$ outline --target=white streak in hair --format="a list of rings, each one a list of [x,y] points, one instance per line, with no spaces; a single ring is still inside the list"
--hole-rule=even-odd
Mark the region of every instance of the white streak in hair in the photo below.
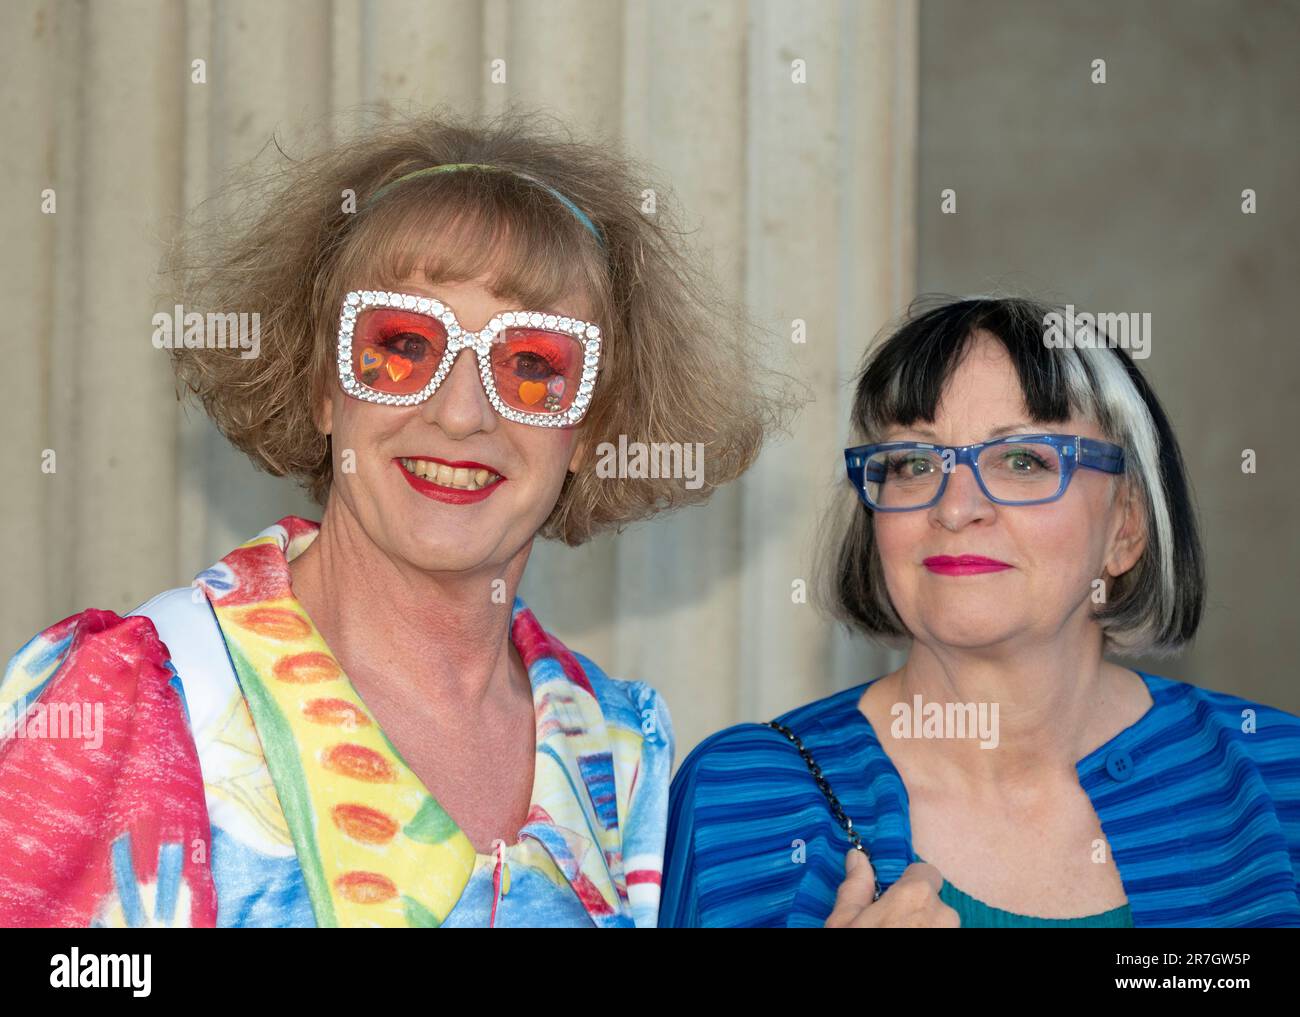
[[[1152,517],[1148,522],[1155,535],[1155,556],[1160,568],[1160,618],[1156,630],[1163,630],[1171,622],[1177,595],[1173,564],[1174,554],[1171,514],[1161,475],[1156,425],[1144,400],[1121,363],[1119,355],[1102,344],[1094,346],[1070,344],[1075,348],[1055,351],[1065,371],[1069,402],[1077,413],[1112,431],[1109,439],[1125,448],[1126,472],[1144,495]],[[1155,633],[1145,631],[1140,638],[1148,643]],[[1093,382],[1084,366],[1084,357],[1091,369]]]

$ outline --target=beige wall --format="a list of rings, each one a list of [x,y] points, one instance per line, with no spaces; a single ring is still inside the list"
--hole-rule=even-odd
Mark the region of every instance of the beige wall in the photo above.
[[[924,0],[921,15],[921,132],[918,283],[921,291],[980,292],[999,287],[1039,293],[1089,309],[1152,313],[1152,353],[1141,365],[1165,405],[1183,449],[1201,511],[1210,583],[1201,637],[1181,659],[1147,662],[1151,670],[1300,712],[1300,629],[1295,620],[1300,574],[1300,474],[1291,458],[1300,426],[1300,364],[1292,308],[1300,267],[1300,198],[1297,194],[1300,4],[1234,4],[1199,1],[1049,5],[1023,0]],[[1241,214],[1241,192],[1250,187],[1259,195],[1256,215]],[[957,190],[958,214],[940,213],[940,191]],[[1243,449],[1256,450],[1258,471],[1250,476],[1240,469]],[[1107,83],[1090,84],[1091,61],[1106,60]]]

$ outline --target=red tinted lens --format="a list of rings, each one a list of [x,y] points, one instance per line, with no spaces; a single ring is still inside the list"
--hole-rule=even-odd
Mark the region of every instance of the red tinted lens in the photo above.
[[[356,378],[369,389],[390,395],[409,395],[421,391],[432,378],[446,349],[447,337],[443,324],[435,318],[410,311],[383,307],[364,310],[357,316],[352,343],[352,366]]]
[[[507,405],[522,412],[547,414],[563,412],[570,408],[577,393],[583,368],[584,348],[579,339],[564,333],[532,328],[507,328],[499,334],[492,347],[491,358],[494,379],[499,396]]]

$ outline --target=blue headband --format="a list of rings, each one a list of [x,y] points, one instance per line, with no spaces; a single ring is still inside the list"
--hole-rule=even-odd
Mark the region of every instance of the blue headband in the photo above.
[[[593,221],[567,197],[553,187],[537,178],[513,169],[487,164],[456,163],[439,165],[416,170],[399,177],[382,186],[367,199],[364,206],[368,208],[377,202],[384,194],[405,181],[415,178],[440,173],[468,169],[477,169],[510,173],[522,179],[527,180],[543,188],[561,202],[592,235],[603,250],[606,246],[603,235]]]

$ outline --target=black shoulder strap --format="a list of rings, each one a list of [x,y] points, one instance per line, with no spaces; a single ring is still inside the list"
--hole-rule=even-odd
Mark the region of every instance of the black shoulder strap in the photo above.
[[[790,728],[773,720],[767,724],[783,735],[796,747],[811,773],[818,787],[826,798],[833,816],[845,832],[853,848],[867,854],[860,837],[851,820],[844,811],[839,801],[812,755]],[[878,900],[882,894],[882,889],[877,877],[874,887],[873,900]]]
[[[775,721],[768,721],[768,725],[785,736],[797,749],[811,773],[818,787],[826,798],[833,816],[844,830],[854,848],[865,852],[860,837],[851,820],[844,811],[842,806],[813,756],[791,729]]]

